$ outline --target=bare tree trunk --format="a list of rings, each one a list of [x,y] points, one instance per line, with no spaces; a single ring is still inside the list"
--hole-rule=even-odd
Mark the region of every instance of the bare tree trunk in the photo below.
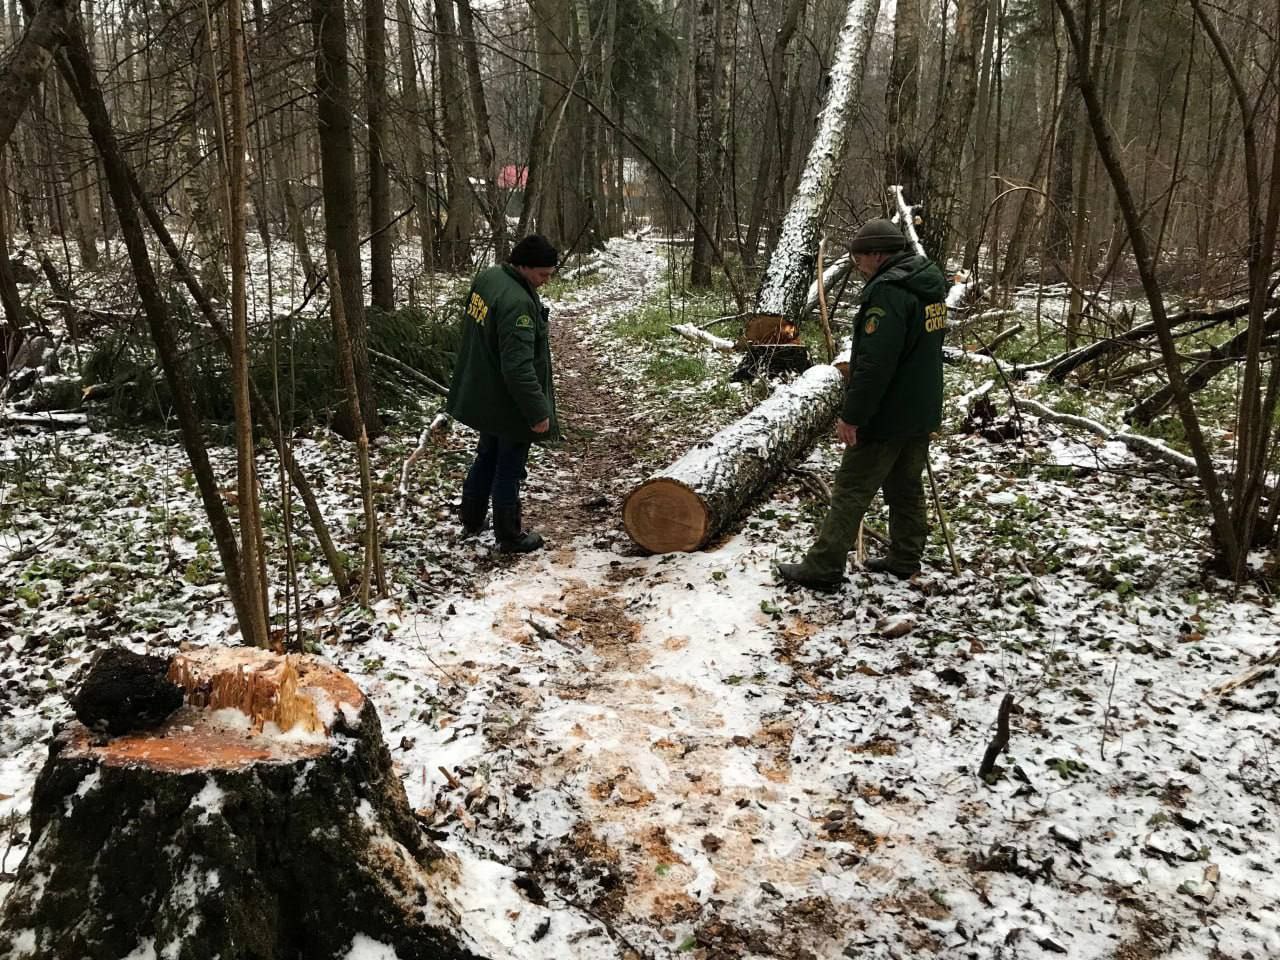
[[[1250,308],[1244,368],[1237,409],[1235,469],[1232,492],[1232,518],[1239,545],[1236,555],[1228,554],[1234,579],[1242,580],[1266,476],[1267,455],[1276,414],[1274,401],[1280,382],[1277,363],[1273,360],[1265,405],[1263,400],[1262,357],[1266,328],[1266,312],[1280,213],[1280,139],[1274,132],[1270,174],[1264,202],[1263,160],[1259,157],[1260,134],[1258,121],[1264,94],[1260,94],[1256,103],[1250,103],[1241,73],[1214,21],[1209,17],[1202,0],[1191,0],[1195,13],[1210,39],[1227,74],[1241,116],[1248,208]],[[1280,121],[1280,104],[1276,105],[1272,123]]]
[[[64,153],[68,166],[66,179],[71,189],[71,212],[81,265],[89,269],[95,268],[99,261],[96,239],[95,219],[91,198],[92,189],[86,173],[86,163],[80,152],[72,149],[72,133],[83,136],[83,130],[78,121],[64,105],[64,83],[59,80],[50,86],[57,99],[56,109],[60,122]],[[92,166],[92,154],[87,165]]]
[[[470,267],[474,208],[470,185],[468,181],[469,157],[464,87],[462,83],[458,52],[458,39],[451,0],[435,0],[440,97],[444,117],[447,170],[447,215],[441,238],[441,261],[446,270],[463,271]]]
[[[248,129],[245,96],[245,52],[240,0],[226,0],[224,29],[227,44],[230,115],[223,128],[226,133],[226,206],[231,259],[232,291],[232,335],[231,376],[236,425],[238,515],[241,537],[242,585],[248,622],[241,625],[245,643],[266,648],[269,643],[268,585],[259,505],[257,473],[249,385],[249,360],[247,309],[246,180],[245,157],[248,146]]]
[[[387,143],[386,89],[387,85],[386,52],[386,18],[384,0],[365,0],[365,28],[364,35],[366,88],[365,92],[368,130],[368,174],[371,304],[386,312],[395,308],[392,262],[393,233],[388,228],[392,220],[389,176],[384,153]]]
[[[885,162],[887,184],[903,185],[905,196],[916,202],[925,199],[916,130],[920,63],[919,47],[922,24],[920,0],[899,0],[894,21],[893,48],[886,94],[886,120],[887,140]]]
[[[1073,76],[1085,103],[1087,114],[1101,158],[1115,189],[1118,204],[1125,220],[1138,269],[1150,308],[1170,385],[1196,466],[1200,483],[1213,517],[1213,534],[1229,569],[1241,570],[1247,545],[1240,542],[1221,489],[1212,457],[1204,438],[1196,411],[1186,386],[1153,258],[1124,168],[1120,161],[1102,105],[1089,73],[1087,38],[1083,34],[1069,0],[1055,0],[1062,17],[1073,54],[1083,61]]]
[[[776,166],[776,155],[783,136],[782,131],[784,112],[788,102],[786,57],[791,40],[795,34],[806,5],[806,0],[788,0],[769,52],[766,79],[769,100],[768,115],[763,124],[763,137],[753,189],[742,256],[745,263],[754,265],[757,255],[767,198],[777,192],[778,186],[772,174]]]
[[[353,356],[354,376],[362,418],[371,438],[380,435],[383,429],[378,415],[370,378],[359,242],[358,204],[356,199],[354,150],[351,126],[352,106],[350,91],[345,7],[342,0],[312,0],[312,23],[316,38],[316,60],[317,108],[327,247],[336,251],[343,278],[343,295],[349,344],[342,342],[334,331],[338,354],[349,348]],[[347,440],[356,440],[355,426],[343,412],[335,417],[334,429]]]
[[[495,260],[505,260],[509,250],[505,211],[498,185],[499,171],[492,137],[491,124],[482,75],[480,52],[476,39],[473,13],[470,0],[456,0],[459,26],[462,39],[472,111],[476,147],[483,173],[486,214],[493,237]]]
[[[985,213],[989,141],[991,137],[990,112],[992,88],[994,84],[993,61],[996,23],[1000,16],[1000,0],[983,0],[986,11],[974,129],[974,154],[964,224],[965,247],[962,264],[976,264],[982,239],[981,226]]]
[[[925,220],[922,241],[928,254],[940,264],[944,265],[955,226],[953,221],[959,189],[961,163],[976,97],[977,85],[978,51],[985,30],[986,0],[957,0],[953,52],[947,68],[945,93],[931,142],[926,209],[929,213]]]
[[[0,148],[7,144],[19,119],[43,77],[46,70],[62,42],[62,31],[68,16],[68,0],[44,0],[37,12],[32,16],[16,48],[9,55],[0,74]]]
[[[181,353],[173,331],[167,303],[157,282],[133,198],[128,174],[84,40],[79,19],[71,17],[66,28],[66,55],[58,65],[87,121],[89,130],[101,157],[120,226],[133,268],[138,292],[176,412],[184,444],[219,553],[231,599],[243,633],[248,636],[251,613],[245,602],[239,552],[207,453]]]
[[[719,132],[714,123],[715,78],[717,71],[716,45],[717,0],[698,0],[694,36],[694,106],[697,119],[696,131],[695,200],[696,221],[690,271],[690,285],[695,289],[708,289],[711,285],[712,249],[715,239],[707,234],[706,229],[711,223],[718,203],[718,179],[715,175]]]
[[[5,326],[9,332],[0,340],[0,354],[6,348],[15,348],[22,339],[21,329],[25,324],[23,305],[13,277],[9,259],[10,243],[8,227],[0,211],[0,303],[3,307]],[[3,357],[3,362],[0,367],[7,371],[9,357]]]
[[[1074,168],[1079,108],[1071,89],[1079,84],[1080,64],[1074,48],[1067,51],[1065,81],[1060,89],[1054,132],[1055,136],[1048,190],[1050,203],[1046,213],[1044,253],[1045,265],[1053,269],[1059,279],[1067,275],[1070,252],[1070,233],[1074,208],[1073,195],[1075,185]]]
[[[412,12],[409,0],[396,0],[397,9],[399,52],[401,67],[401,86],[404,108],[409,120],[405,134],[409,140],[409,165],[424,265],[429,272],[435,270],[435,226],[427,177],[427,165],[419,128],[425,121],[418,83],[418,64],[412,26]]]

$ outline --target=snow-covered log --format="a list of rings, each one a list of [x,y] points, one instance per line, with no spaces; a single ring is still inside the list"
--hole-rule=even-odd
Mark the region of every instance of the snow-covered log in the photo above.
[[[1196,475],[1196,464],[1192,457],[1182,454],[1153,438],[1124,431],[1117,431],[1100,422],[1083,417],[1062,413],[1034,400],[1024,399],[1019,401],[1021,405],[1043,419],[1085,430],[1107,440],[1114,440],[1122,443],[1131,450],[1146,458],[1160,461],[1172,467],[1181,475]]]
[[[849,274],[853,266],[851,258],[848,254],[839,257],[830,264],[824,267],[822,278],[822,285],[829,297],[838,284]],[[806,316],[816,311],[819,307],[819,286],[816,279],[810,283],[807,291],[804,312]],[[829,306],[833,311],[836,305],[833,301]]]
[[[256,957],[343,959],[368,940],[403,960],[471,958],[439,886],[450,861],[425,836],[411,811],[370,702],[347,676],[317,657],[276,655],[247,647],[180,652],[168,665],[168,679],[187,701],[165,720],[163,711],[148,721],[160,726],[106,738],[73,721],[57,732],[36,783],[31,810],[31,841],[0,921],[0,955],[13,960],[84,957],[180,957],[186,960]]]
[[[975,401],[987,395],[995,385],[995,380],[988,379],[974,389],[962,395],[948,400],[947,405],[948,411],[953,410],[957,412],[967,414]]]
[[[859,103],[864,68],[878,13],[879,0],[850,0],[844,24],[841,28],[829,76],[829,85],[813,142],[757,296],[756,312],[800,321],[814,269],[818,240],[837,176],[842,167],[853,104]]]
[[[787,386],[782,387],[748,414],[690,451],[665,470],[647,479],[629,495],[624,505],[624,527],[635,542],[654,553],[697,550],[776,476],[792,459],[804,453],[831,424],[843,396],[843,378],[833,366],[817,364]]]
[[[693,324],[677,324],[670,327],[673,332],[687,339],[722,352],[731,352],[738,348],[736,342],[720,337]]]

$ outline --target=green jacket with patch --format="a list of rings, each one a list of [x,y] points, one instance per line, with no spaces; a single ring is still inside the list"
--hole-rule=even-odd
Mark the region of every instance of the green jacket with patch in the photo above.
[[[942,350],[947,317],[945,280],[937,264],[908,250],[886,261],[863,289],[855,329],[850,377],[840,418],[858,428],[859,438],[878,439],[927,436],[941,426],[942,400]]]
[[[476,276],[462,308],[462,336],[446,407],[448,414],[480,432],[494,434],[514,442],[546,441],[558,437],[548,329],[548,309],[515,268],[504,264],[485,269]],[[532,426],[549,417],[550,429],[544,434],[533,433]]]

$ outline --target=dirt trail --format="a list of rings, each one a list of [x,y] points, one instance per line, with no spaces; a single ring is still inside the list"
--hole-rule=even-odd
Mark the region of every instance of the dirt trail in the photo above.
[[[539,481],[551,498],[535,508],[534,519],[551,544],[564,546],[585,535],[622,537],[621,506],[630,486],[622,479],[633,474],[638,467],[631,433],[619,428],[619,418],[631,415],[610,385],[618,378],[583,337],[582,325],[591,312],[605,309],[632,298],[632,291],[610,289],[603,299],[552,310],[551,334],[555,368],[557,408],[565,433],[564,442],[553,450],[549,458],[555,469]]]

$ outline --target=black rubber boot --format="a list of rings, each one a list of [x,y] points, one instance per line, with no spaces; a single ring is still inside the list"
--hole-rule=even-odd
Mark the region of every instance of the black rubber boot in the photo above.
[[[488,499],[465,495],[461,499],[459,518],[464,531],[468,535],[475,535],[484,530],[487,524]]]
[[[801,563],[780,563],[777,567],[778,574],[785,581],[817,591],[826,592],[835,592],[839,590],[844,582],[843,576],[839,576],[833,579],[816,576]]]
[[[513,506],[502,507],[494,506],[494,531],[499,551],[505,553],[528,553],[540,549],[544,544],[543,538],[538,533],[523,530],[521,505],[517,503]]]
[[[870,558],[864,563],[864,567],[868,572],[886,573],[903,580],[909,579],[920,572],[920,566],[906,566],[895,564],[887,557]]]

